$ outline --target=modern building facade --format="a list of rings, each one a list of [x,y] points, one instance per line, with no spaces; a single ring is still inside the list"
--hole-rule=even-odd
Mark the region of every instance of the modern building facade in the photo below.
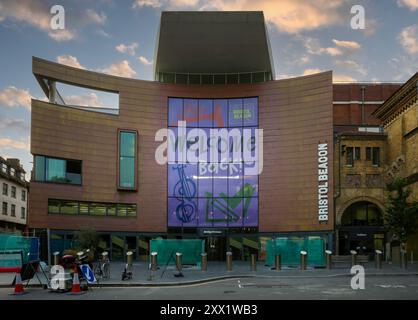
[[[31,152],[34,156],[34,174],[31,184],[30,227],[39,230],[51,229],[52,237],[56,241],[70,240],[74,231],[89,224],[102,233],[102,247],[111,250],[113,258],[120,258],[127,249],[134,249],[139,259],[147,256],[148,241],[153,237],[182,238],[205,238],[209,259],[223,259],[227,249],[233,250],[235,259],[243,259],[251,252],[258,252],[262,258],[266,240],[275,236],[321,237],[328,246],[332,246],[333,222],[333,143],[332,72],[291,79],[274,81],[273,67],[262,12],[232,12],[180,13],[162,14],[155,68],[157,82],[127,79],[69,67],[33,57],[33,72],[50,101],[32,100]],[[227,163],[221,156],[225,155],[218,144],[214,159],[200,152],[197,158],[182,160],[181,132],[183,127],[180,121],[186,122],[185,132],[208,133],[222,130],[228,135],[239,133],[243,140],[247,134],[252,163],[242,161],[244,144],[236,150],[233,142],[227,144]],[[56,89],[57,82],[119,94],[119,109],[113,113],[65,105]],[[174,149],[166,149],[167,163],[162,163],[155,157],[165,140],[169,146],[174,140]],[[197,140],[188,138],[184,151],[191,151]],[[181,59],[181,48],[192,55],[199,59]],[[193,47],[196,35],[207,40]],[[169,132],[167,137],[160,137],[161,128]],[[216,21],[221,21],[222,30],[217,30]],[[176,34],[176,47],[170,44]],[[208,50],[199,51],[204,43]],[[258,176],[250,170],[262,171]],[[174,55],[179,59],[169,60]]]
[[[50,229],[52,250],[72,246],[74,231],[90,225],[101,233],[101,249],[110,250],[112,259],[122,258],[126,250],[134,250],[137,259],[145,259],[149,253],[149,240],[156,237],[171,238],[204,238],[209,259],[222,260],[227,249],[232,251],[235,259],[246,259],[250,253],[257,253],[260,259],[264,259],[266,240],[278,237],[306,238],[314,237],[323,239],[325,246],[345,255],[350,249],[365,248],[365,253],[381,247],[387,241],[382,222],[385,186],[382,177],[385,171],[387,138],[373,112],[401,86],[397,84],[333,84],[331,72],[290,79],[276,80],[263,15],[259,12],[163,12],[158,35],[154,69],[155,82],[122,78],[70,67],[33,57],[33,72],[49,101],[32,100],[31,152],[34,156],[34,172],[31,183],[30,215],[29,226],[42,236]],[[59,83],[119,94],[119,107],[111,110],[67,105],[56,88]],[[214,152],[209,151],[211,131],[226,134],[226,150],[218,143]],[[245,158],[245,146],[249,147],[249,163]],[[202,152],[200,141],[208,148]],[[253,175],[252,168],[262,173]],[[233,139],[237,133],[241,139]]]
[[[26,227],[27,221],[28,184],[25,179],[25,172],[18,159],[5,159],[0,156],[0,183],[1,187],[0,202],[2,206],[1,208],[0,223],[0,231],[2,232],[22,234]]]

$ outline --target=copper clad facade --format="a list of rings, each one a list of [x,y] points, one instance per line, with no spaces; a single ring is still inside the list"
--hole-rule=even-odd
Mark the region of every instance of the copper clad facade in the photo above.
[[[155,151],[160,144],[154,140],[157,130],[167,127],[167,109],[168,97],[197,98],[210,98],[259,97],[259,128],[264,130],[264,167],[259,179],[259,232],[316,231],[333,231],[333,153],[332,72],[327,72],[305,77],[252,84],[222,85],[182,85],[127,79],[73,68],[34,58],[33,63],[33,73],[39,78],[53,79],[60,82],[119,93],[119,115],[104,114],[57,105],[37,100],[32,100],[31,151],[32,155],[43,155],[82,160],[82,186],[31,182],[29,227],[74,230],[89,224],[101,231],[122,231],[166,233],[167,229],[167,168],[155,162]],[[137,203],[138,211],[136,218],[48,215],[48,198],[119,203]],[[117,189],[118,129],[136,130],[138,134],[138,191],[121,191]],[[328,146],[329,219],[327,223],[318,223],[318,144],[327,142]]]

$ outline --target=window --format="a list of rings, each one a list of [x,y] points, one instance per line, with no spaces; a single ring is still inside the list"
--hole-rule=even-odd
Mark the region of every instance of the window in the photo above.
[[[372,157],[372,148],[370,147],[366,147],[366,159],[367,161],[371,161]]]
[[[21,207],[21,219],[25,219],[26,217],[26,212],[24,211],[26,211],[24,207]]]
[[[35,156],[35,180],[39,182],[49,182],[81,185],[82,163],[80,160],[73,160],[54,158],[43,156]]]
[[[354,152],[354,160],[360,160],[361,158],[361,148],[359,147],[355,147]]]
[[[15,169],[14,168],[10,168],[10,174],[11,176],[15,176],[16,174]]]
[[[121,189],[136,190],[136,171],[137,137],[137,133],[134,131],[119,131],[119,178],[118,187]]]
[[[353,166],[354,162],[353,151],[353,147],[347,147],[346,150],[346,165],[349,166]]]
[[[12,198],[16,198],[16,187],[15,186],[11,186],[11,196]]]
[[[8,208],[8,204],[7,202],[3,202],[2,205],[2,213],[3,215],[7,215]]]
[[[379,167],[380,165],[380,148],[378,147],[373,147],[372,150],[372,165],[375,166]]]
[[[7,165],[5,163],[1,163],[1,170],[3,173],[7,173]]]
[[[7,196],[8,194],[8,184],[4,183],[3,182],[2,194]]]
[[[13,204],[11,204],[11,216],[14,217],[16,216],[16,206]]]
[[[27,191],[23,190],[21,192],[21,201],[26,201],[26,192]]]
[[[120,204],[110,203],[88,202],[81,202],[70,200],[66,200],[48,199],[48,213],[51,214],[79,215],[102,216],[135,217],[137,216],[137,204]]]

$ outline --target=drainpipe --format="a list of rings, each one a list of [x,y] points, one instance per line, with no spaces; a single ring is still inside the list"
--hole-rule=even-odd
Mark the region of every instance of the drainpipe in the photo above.
[[[48,227],[47,232],[47,246],[48,262],[48,266],[51,266],[51,256],[50,239],[50,230]]]
[[[361,89],[362,102],[361,113],[361,125],[364,125],[365,119],[365,86],[362,86]]]
[[[336,202],[339,197],[340,197],[341,193],[341,150],[342,152],[341,145],[341,138],[336,133],[336,140],[338,144],[338,190],[337,194],[334,198],[334,204],[333,202],[334,210],[334,220],[335,240],[334,238],[335,244],[335,254],[339,256],[339,231],[336,225],[336,215],[337,217],[336,210]]]

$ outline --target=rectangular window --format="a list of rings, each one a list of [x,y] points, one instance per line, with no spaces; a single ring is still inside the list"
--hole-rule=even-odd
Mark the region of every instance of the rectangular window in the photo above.
[[[353,166],[354,162],[353,147],[347,147],[346,150],[346,165],[349,166]]]
[[[39,182],[48,182],[70,184],[81,185],[82,161],[78,160],[73,160],[54,158],[42,156],[35,156],[35,180]]]
[[[21,192],[21,201],[26,201],[26,192],[27,191],[23,190]]]
[[[2,194],[7,196],[8,194],[8,184],[4,183],[3,182]]]
[[[12,198],[16,198],[16,187],[15,186],[11,186],[11,196]]]
[[[3,173],[7,173],[7,165],[5,163],[1,163],[1,170]]]
[[[61,201],[60,208],[60,212],[61,214],[76,215],[78,214],[78,203],[74,201]]]
[[[137,204],[121,204],[111,203],[89,202],[81,202],[70,200],[66,200],[48,199],[48,213],[51,214],[77,215],[104,216],[115,217],[113,216],[126,217],[137,217]]]
[[[59,214],[60,212],[60,201],[51,199],[49,199],[48,202],[48,213],[53,214]]]
[[[14,217],[16,216],[16,206],[13,204],[11,204],[11,216]]]
[[[2,205],[2,213],[3,215],[7,215],[8,208],[8,204],[7,202],[3,202]]]
[[[366,147],[366,159],[367,161],[371,161],[372,157],[372,150],[371,152],[372,148],[370,147]]]
[[[24,211],[26,211],[24,207],[21,207],[21,219],[25,219],[26,217],[26,212]]]
[[[16,176],[16,172],[14,168],[10,168],[10,175],[12,176]]]
[[[375,166],[379,167],[380,165],[380,148],[378,147],[373,147],[372,150],[372,165]]]
[[[136,165],[137,143],[137,133],[134,131],[119,131],[119,178],[118,187],[121,189],[136,190]]]
[[[361,148],[359,147],[355,147],[354,152],[354,159],[356,160],[360,160],[361,158]]]

